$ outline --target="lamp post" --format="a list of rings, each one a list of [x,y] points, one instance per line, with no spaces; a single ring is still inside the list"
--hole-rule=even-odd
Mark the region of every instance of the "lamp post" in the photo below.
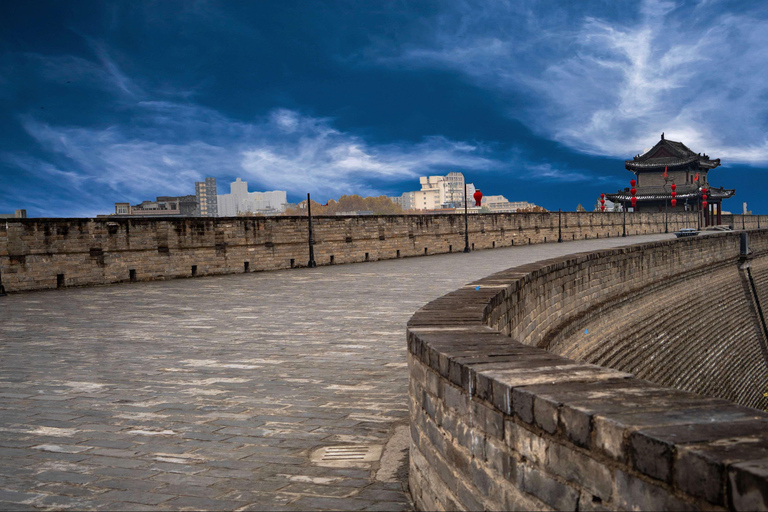
[[[469,253],[470,251],[469,245],[468,230],[468,218],[467,195],[467,191],[466,180],[464,186],[464,203],[465,209],[464,213],[465,227],[465,242],[464,253]]]
[[[309,236],[308,240],[309,248],[309,255],[308,268],[316,268],[317,264],[314,258],[314,251],[313,247],[314,243],[313,236],[313,229],[312,225],[311,206],[310,195],[308,192],[307,197],[308,221],[308,226]]]
[[[622,237],[626,237],[626,208],[626,200],[622,200],[622,204],[623,222],[623,230]]]

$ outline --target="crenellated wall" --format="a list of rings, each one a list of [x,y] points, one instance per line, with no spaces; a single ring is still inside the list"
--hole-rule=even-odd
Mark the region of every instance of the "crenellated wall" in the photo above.
[[[248,272],[306,266],[308,259],[308,227],[306,217],[230,218],[167,218],[163,219],[122,218],[74,219],[8,219],[0,222],[0,272],[5,289],[10,292],[51,288],[186,277],[197,276],[244,272],[247,261]],[[348,263],[461,251],[464,246],[464,221],[461,215],[394,216],[314,217],[315,256],[318,265]],[[617,213],[554,213],[484,214],[469,216],[470,243],[477,249],[557,241],[559,235],[565,240],[618,236],[624,231],[624,215]],[[691,213],[669,214],[666,227],[664,214],[638,214],[626,214],[626,231],[629,235],[672,231],[684,227],[695,227],[696,217]]]
[[[768,510],[768,414],[760,410],[767,408],[768,374],[765,327],[761,314],[768,283],[768,230],[749,231],[751,255],[740,255],[740,233],[724,233],[573,255],[506,270],[465,286],[422,307],[408,323],[411,432],[412,436],[410,486],[417,508],[428,510],[547,510],[651,510],[706,509]]]

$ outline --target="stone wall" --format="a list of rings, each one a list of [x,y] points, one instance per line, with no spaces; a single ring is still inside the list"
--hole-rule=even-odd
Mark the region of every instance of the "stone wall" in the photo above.
[[[768,391],[764,327],[760,320],[760,300],[768,282],[768,231],[750,231],[751,256],[740,257],[738,233],[726,233],[568,256],[502,271],[424,305],[408,322],[411,432],[411,492],[419,509],[546,509],[571,510],[768,509],[768,414],[717,396],[765,407],[764,393]],[[621,369],[637,372],[657,382],[641,379]]]
[[[5,289],[10,292],[72,286],[80,286],[244,272],[257,271],[306,266],[308,259],[307,217],[238,218],[198,218],[130,219],[109,218],[89,219],[8,219],[0,222],[0,272]],[[318,265],[358,262],[461,251],[464,246],[464,222],[462,215],[398,216],[314,217],[315,256]],[[470,241],[476,250],[532,243],[556,242],[560,233],[564,240],[619,236],[623,231],[623,214],[572,213],[532,213],[471,215],[469,222]],[[626,230],[629,235],[665,232],[664,214],[626,214]],[[694,213],[675,213],[668,217],[668,230],[696,226]]]

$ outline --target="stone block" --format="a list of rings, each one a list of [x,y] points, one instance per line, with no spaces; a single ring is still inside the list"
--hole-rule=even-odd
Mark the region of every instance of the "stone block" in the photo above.
[[[546,466],[549,471],[562,477],[566,480],[574,483],[606,502],[610,500],[612,491],[613,483],[612,471],[602,463],[589,457],[582,453],[557,443],[550,443],[547,452],[547,461]]]
[[[469,401],[468,397],[461,389],[451,385],[446,385],[444,388],[444,401],[447,406],[455,410],[459,416],[464,417],[468,416],[469,412]]]
[[[519,425],[511,421],[507,421],[505,424],[506,441],[509,447],[522,457],[538,465],[544,466],[546,460],[546,452],[548,444],[547,440]]]
[[[579,491],[560,482],[551,476],[541,471],[526,465],[523,468],[523,489],[543,502],[557,510],[566,511],[575,511],[577,506],[579,497]]]
[[[621,471],[616,471],[615,478],[616,485],[615,504],[617,508],[628,510],[694,510],[699,508],[690,502],[684,501],[671,494],[661,485],[653,485],[643,480]]]
[[[534,423],[543,430],[553,435],[557,430],[558,426],[559,410],[558,412],[559,405],[558,403],[535,395],[533,403],[533,409]]]
[[[730,509],[747,511],[768,510],[768,458],[734,464],[728,468],[728,505]]]

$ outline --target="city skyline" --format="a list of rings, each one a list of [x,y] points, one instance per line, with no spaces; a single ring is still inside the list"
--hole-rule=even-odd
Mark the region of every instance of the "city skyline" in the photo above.
[[[417,177],[461,172],[480,189],[516,201],[529,201],[551,210],[593,204],[597,196],[628,186],[631,176],[622,163],[656,143],[660,133],[723,162],[711,177],[713,185],[736,189],[736,196],[723,202],[723,209],[740,213],[742,201],[755,213],[768,211],[760,186],[768,163],[765,107],[760,99],[768,87],[756,72],[768,61],[768,11],[764,6],[731,2],[645,2],[631,5],[495,3],[396,4],[380,10],[364,4],[303,2],[274,5],[206,3],[168,4],[107,2],[87,8],[78,3],[8,4],[0,7],[0,182],[0,213],[25,208],[31,216],[92,216],[110,211],[116,201],[136,203],[151,196],[191,194],[190,184],[212,175],[224,184],[240,177],[258,190],[287,190],[289,202],[299,202],[309,191],[320,203],[346,194],[398,196],[412,189]]]

